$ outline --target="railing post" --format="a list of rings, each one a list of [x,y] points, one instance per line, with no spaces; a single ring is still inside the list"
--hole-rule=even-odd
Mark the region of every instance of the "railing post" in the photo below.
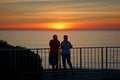
[[[82,69],[82,51],[80,47],[80,69]]]
[[[106,46],[106,71],[108,67],[108,48]]]
[[[37,72],[39,72],[39,67],[41,66],[38,66],[39,64],[38,58],[36,56],[37,66]],[[37,56],[38,54],[38,48],[37,50]]]
[[[103,69],[103,62],[104,64],[103,55],[103,46],[101,49],[101,57],[102,61],[101,59],[102,63],[102,71]]]
[[[117,47],[117,69],[119,69],[118,65],[119,63],[118,52],[119,52]]]

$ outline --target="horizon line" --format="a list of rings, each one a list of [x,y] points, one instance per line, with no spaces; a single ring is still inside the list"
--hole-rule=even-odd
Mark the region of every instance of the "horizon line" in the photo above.
[[[17,28],[11,29],[9,28],[5,29],[7,28],[2,28],[1,30],[0,28],[0,32],[2,30],[27,30],[25,31],[34,30],[39,31],[43,30],[48,31],[69,31],[70,30],[70,31],[83,30],[112,30],[119,31],[120,29],[118,28],[114,29],[116,28],[104,29],[92,29],[94,28],[90,29],[16,29]]]

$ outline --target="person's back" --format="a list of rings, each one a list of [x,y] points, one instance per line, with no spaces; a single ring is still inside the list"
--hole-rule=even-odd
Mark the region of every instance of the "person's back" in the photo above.
[[[49,47],[50,45],[50,52],[51,54],[55,54],[59,52],[58,51],[60,45],[60,41],[56,40],[52,39],[54,40],[50,40]]]
[[[62,41],[61,44],[62,52],[63,56],[65,54],[70,54],[70,48],[72,48],[72,46],[70,42],[68,41]]]
[[[50,49],[49,60],[49,64],[52,65],[52,69],[55,69],[55,65],[57,70],[58,66],[58,50],[60,46],[60,42],[57,37],[57,35],[53,35],[53,39],[52,40],[51,39],[49,43]]]
[[[68,36],[66,35],[64,35],[64,41],[61,42],[62,56],[62,60],[64,69],[66,70],[66,59],[68,63],[70,68],[72,69],[72,65],[70,57],[70,48],[72,48],[71,42],[69,41],[68,40]]]

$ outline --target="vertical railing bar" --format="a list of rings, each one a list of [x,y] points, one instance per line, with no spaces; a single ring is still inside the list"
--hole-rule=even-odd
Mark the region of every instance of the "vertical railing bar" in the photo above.
[[[45,61],[44,60],[45,69],[47,69],[46,66],[46,52],[44,48],[43,50],[44,59]]]
[[[47,49],[45,49],[46,57],[46,66],[48,70],[48,62],[47,64],[48,60],[48,56]]]
[[[73,49],[73,63],[76,68],[75,63],[75,49]]]
[[[74,47],[71,51],[71,57],[73,57],[73,59],[71,59],[71,61],[74,67]]]
[[[38,58],[36,56],[37,66],[37,72],[39,72],[39,67],[41,67],[37,65],[39,65]],[[36,49],[37,51],[37,56],[39,52],[38,51],[40,50]]]
[[[48,64],[47,63],[49,69],[49,49],[45,49],[47,50],[47,62]]]
[[[88,61],[87,60],[88,66],[89,70],[90,69],[91,61],[91,57],[90,59],[91,51],[90,53],[91,48],[87,48],[87,55],[89,55],[89,56],[85,58],[89,58],[87,59]]]
[[[94,62],[95,64],[94,65],[96,70],[96,63],[97,65],[96,60],[96,47],[94,50]]]
[[[115,55],[114,50],[116,48],[113,48],[113,54],[112,52],[113,56],[113,70],[114,68],[114,53]]]
[[[49,49],[48,52],[48,69],[50,69],[49,60]],[[62,54],[61,55],[62,57]]]
[[[98,51],[99,55],[99,69],[102,69],[101,62],[102,64],[102,60],[101,57],[102,59],[101,54],[101,48],[99,48],[99,53]]]
[[[118,68],[120,71],[120,59],[118,58]],[[118,53],[118,57],[120,56],[120,48],[119,46]]]
[[[79,50],[80,51],[78,47],[78,56],[77,55],[78,61],[77,61],[79,69],[80,67],[80,57],[79,56],[80,56],[79,52],[80,54]]]
[[[93,68],[92,61],[92,49],[94,48],[91,48],[91,59],[90,57],[91,61],[91,70]]]
[[[80,47],[80,69],[82,69],[82,52]]]
[[[75,59],[74,56],[74,47],[72,51],[73,62],[73,66],[75,66],[74,59]]]
[[[111,49],[108,47],[107,51],[108,53],[107,52],[108,56],[108,69],[111,69],[111,52],[110,54]]]
[[[43,56],[42,49],[40,49],[41,60],[43,61]],[[44,70],[44,65],[42,61],[43,68]]]
[[[111,70],[111,48],[109,48],[110,50],[109,54],[110,58],[109,60],[110,68]]]
[[[76,67],[80,66],[78,64],[78,47],[76,53],[77,53],[76,58],[76,65],[77,63]]]
[[[98,70],[99,68],[99,47],[98,49]]]
[[[106,46],[106,71],[108,68],[108,48]]]
[[[75,62],[75,67],[77,67],[76,63],[77,65],[77,56],[76,58],[77,53],[77,49],[75,48],[74,47],[75,51],[74,54],[75,52],[74,56]]]
[[[117,53],[117,61],[116,59],[117,63],[116,61],[117,65],[117,70],[118,68],[119,61],[118,56],[119,58],[118,53],[118,47],[116,53],[117,51],[116,55]]]
[[[111,70],[113,67],[113,53],[112,55],[113,48],[111,48],[111,53],[110,51],[111,55]]]
[[[112,51],[110,47],[110,70],[111,68],[111,51]]]
[[[102,65],[102,71],[103,69],[103,48],[101,48],[101,53]]]
[[[90,60],[89,55],[90,55],[89,48],[87,48],[86,52],[87,50],[86,56],[87,60],[86,58],[86,65],[88,65],[88,70],[89,68],[89,63],[90,65],[89,60],[90,62],[89,58]]]
[[[91,56],[90,58],[91,54],[91,48],[88,48],[88,52],[89,58],[88,57],[89,68],[90,70],[91,62]]]
[[[86,63],[87,67],[88,65],[88,70],[89,68],[89,64],[90,66],[89,61],[89,48],[87,48],[86,59],[87,60]]]
[[[80,69],[80,48],[78,48],[78,60],[79,58],[78,63]]]
[[[84,69],[85,67],[85,48],[83,48],[84,54],[83,58],[84,56]]]
[[[45,69],[47,69],[46,66],[46,50],[44,48],[45,60]]]
[[[42,49],[43,59],[44,61],[43,66],[44,64],[44,69],[46,69],[45,64],[45,56],[44,49]]]
[[[85,47],[85,52],[84,57],[85,63],[84,61],[85,64],[85,68],[86,66],[86,60],[87,62],[86,57],[86,49]]]
[[[113,69],[113,48],[111,48],[111,69]]]

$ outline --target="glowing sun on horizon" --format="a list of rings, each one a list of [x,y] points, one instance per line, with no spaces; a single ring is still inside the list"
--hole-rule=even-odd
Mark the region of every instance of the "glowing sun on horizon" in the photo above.
[[[51,28],[54,29],[60,30],[67,29],[68,29],[69,25],[68,27],[68,23],[64,23],[60,22],[58,23],[51,23]]]

